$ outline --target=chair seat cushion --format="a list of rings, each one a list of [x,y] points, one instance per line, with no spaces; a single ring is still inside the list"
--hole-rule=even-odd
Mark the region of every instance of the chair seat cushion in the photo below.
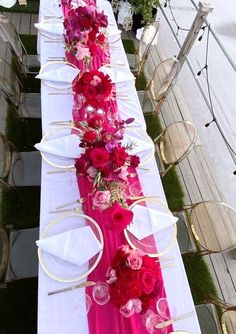
[[[19,231],[13,231],[10,233],[15,233],[11,251],[11,268],[15,277],[18,278],[23,278],[36,277],[38,274],[38,261],[36,241],[39,237],[39,228],[33,228],[31,229],[27,229]]]
[[[33,151],[35,152],[18,152],[20,153],[14,152],[13,155],[13,161],[12,172],[10,173],[8,183],[12,186],[40,186],[41,182],[41,157],[40,152]]]

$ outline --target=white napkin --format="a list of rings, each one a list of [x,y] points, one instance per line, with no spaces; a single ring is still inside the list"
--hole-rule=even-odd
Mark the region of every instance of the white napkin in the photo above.
[[[136,37],[139,41],[141,38],[143,34],[143,41],[146,45],[147,44],[151,43],[151,45],[156,45],[158,41],[158,38],[159,32],[156,33],[156,29],[153,25],[149,25],[144,32],[144,27],[137,30],[136,35]],[[154,37],[155,33],[157,35]],[[151,42],[152,40],[152,44]]]
[[[80,266],[85,263],[90,259],[102,249],[102,247],[92,230],[89,226],[85,226],[75,229],[71,230],[61,233],[36,241],[37,246],[41,249],[55,256],[64,260]]]
[[[178,219],[172,215],[162,212],[143,206],[139,205],[135,205],[132,211],[134,215],[132,224],[129,225],[127,229],[131,233],[137,238],[141,240],[148,236],[167,228],[172,225],[176,223]]]
[[[79,146],[80,142],[80,138],[76,135],[74,134],[70,134],[72,135],[69,135],[51,140],[49,140],[35,144],[35,148],[40,151],[62,157],[71,158],[78,158],[81,154],[83,149]]]
[[[124,71],[120,71],[110,67],[102,66],[104,67],[99,68],[99,71],[103,72],[105,75],[109,75],[112,82],[115,83],[122,82],[126,81],[135,80],[135,79],[134,75],[130,72]]]
[[[56,82],[66,84],[72,83],[72,82],[76,77],[79,74],[80,70],[76,68],[67,65],[63,65],[58,68],[53,70],[49,70],[38,74],[36,77],[37,78],[43,80]]]
[[[143,153],[154,148],[154,146],[153,142],[149,141],[145,141],[145,137],[144,140],[140,139],[137,137],[129,136],[128,134],[124,134],[122,141],[122,146],[126,146],[131,144],[133,143],[134,145],[132,149],[133,150],[129,150],[130,154],[138,154]]]
[[[41,23],[36,23],[34,24],[35,28],[36,28],[42,32],[52,34],[50,35],[62,36],[64,32],[64,28],[63,23],[62,21],[56,22],[58,21],[52,21],[48,20],[50,21],[39,22]]]

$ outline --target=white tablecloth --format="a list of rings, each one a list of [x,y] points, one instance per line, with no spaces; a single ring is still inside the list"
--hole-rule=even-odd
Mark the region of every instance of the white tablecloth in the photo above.
[[[78,289],[70,292],[49,296],[46,294],[50,291],[69,286],[71,284],[61,283],[56,281],[48,277],[40,267],[39,272],[38,301],[38,334],[89,334],[87,320],[87,316],[81,316],[78,312],[78,305],[79,297],[84,293],[84,289]],[[41,207],[40,220],[40,227],[41,231],[50,221],[59,215],[48,213],[61,204],[76,200],[79,195],[78,187],[75,176],[71,173],[51,174],[46,173],[54,168],[42,161]],[[175,305],[179,315],[195,310],[179,248],[177,243],[166,256],[175,258],[175,266],[163,269],[162,271],[167,297],[170,303]],[[56,120],[68,120],[72,119],[71,113],[73,101],[72,95],[51,95],[48,93],[56,91],[43,84],[41,85],[42,103],[42,124],[43,134],[53,127],[49,123]],[[131,82],[125,84],[125,88],[128,92],[129,100],[118,99],[118,105],[119,111],[123,119],[131,117],[135,117],[134,125],[139,125],[145,129],[145,122],[134,86]],[[166,202],[159,173],[154,158],[146,167],[150,169],[151,173],[146,173],[141,170],[139,176],[143,187],[143,191],[146,196],[155,195],[159,197],[162,202]],[[39,34],[38,49],[39,47],[41,66],[47,62],[49,57],[58,56],[64,56],[64,49],[62,44],[53,42],[49,44],[47,38]],[[181,321],[177,321],[173,326],[175,330],[184,330],[188,331],[192,334],[201,334],[196,315],[194,315]],[[111,63],[116,63],[128,65],[126,57],[121,41],[110,44],[111,59]],[[47,15],[53,15],[54,7],[49,8],[53,1],[41,0],[39,20],[43,20]],[[109,22],[114,24],[115,22],[109,1],[97,0],[98,7],[104,10],[109,18]],[[124,83],[117,86],[117,90],[124,91]],[[115,331],[108,334],[120,334]]]

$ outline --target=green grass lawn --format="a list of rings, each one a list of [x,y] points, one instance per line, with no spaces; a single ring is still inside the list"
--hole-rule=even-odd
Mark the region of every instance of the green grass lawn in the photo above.
[[[18,2],[17,0],[17,2],[14,6],[10,8],[6,8],[2,6],[0,6],[0,11],[7,12],[13,12],[24,13],[28,13],[37,14],[39,10],[39,0],[27,0],[27,6],[23,5],[19,5]]]

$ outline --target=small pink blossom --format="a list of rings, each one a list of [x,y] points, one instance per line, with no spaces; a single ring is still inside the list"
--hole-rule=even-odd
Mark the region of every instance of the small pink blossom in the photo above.
[[[134,313],[140,313],[142,309],[142,304],[141,300],[137,298],[138,299],[131,299],[124,305],[120,307],[120,312],[123,316],[127,318],[131,317]]]
[[[98,208],[102,210],[103,210],[107,209],[110,205],[110,202],[111,194],[109,190],[105,190],[107,191],[97,191],[94,196],[93,199],[93,205]]]
[[[120,307],[120,312],[124,317],[128,318],[130,317],[134,314],[134,310],[133,303],[132,299],[130,300],[124,305]]]
[[[126,182],[127,180],[127,176],[130,174],[127,172],[127,168],[128,167],[125,166],[121,167],[119,175],[118,173],[118,178]]]
[[[92,166],[90,166],[87,170],[88,178],[92,183],[93,181],[96,176],[98,172],[97,169],[96,169]]]
[[[128,266],[132,268],[134,270],[139,270],[141,267],[143,262],[142,257],[143,255],[137,250],[138,251],[134,250],[131,250],[131,251],[128,257],[127,258]]]
[[[114,283],[117,279],[115,270],[110,267],[109,267],[107,271],[106,275],[109,279],[106,281],[109,285],[110,284]]]
[[[127,245],[123,245],[122,244],[121,249],[125,254],[129,254],[130,252],[131,251],[129,246]]]
[[[77,59],[77,60],[81,60],[85,58],[85,57],[89,57],[91,56],[89,50],[89,48],[82,47],[80,43],[77,43],[76,48],[76,55],[75,55]]]

